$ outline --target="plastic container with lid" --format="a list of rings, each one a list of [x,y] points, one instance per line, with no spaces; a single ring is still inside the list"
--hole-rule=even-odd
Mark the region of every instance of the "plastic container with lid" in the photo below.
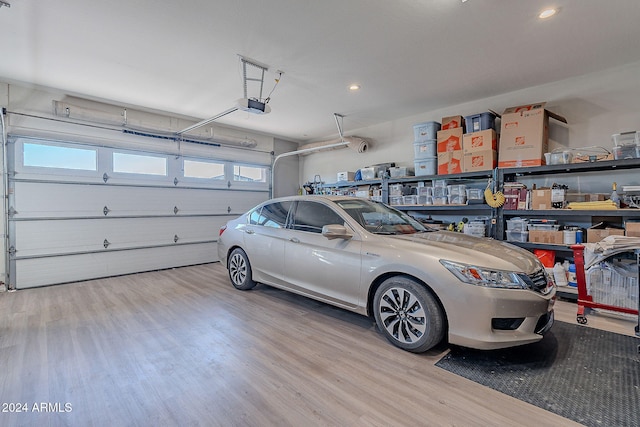
[[[426,122],[417,124],[413,126],[414,130],[414,139],[416,142],[420,142],[428,140],[435,140],[437,137],[437,133],[441,128],[441,123],[435,121]]]
[[[567,274],[567,278],[568,286],[573,287],[577,287],[576,271],[576,267],[574,263],[570,264],[569,269]]]
[[[632,131],[612,135],[612,139],[614,144],[613,150],[614,158],[615,160],[632,158],[640,158],[640,132]]]
[[[553,268],[553,272],[554,280],[557,286],[567,286],[568,284],[567,275],[565,270],[562,265],[558,262],[557,262]]]

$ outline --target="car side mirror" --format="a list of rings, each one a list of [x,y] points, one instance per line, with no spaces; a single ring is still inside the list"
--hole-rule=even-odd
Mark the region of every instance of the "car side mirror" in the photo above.
[[[348,230],[345,226],[336,224],[331,224],[323,226],[322,231],[323,236],[330,240],[338,238],[347,240],[352,238],[353,236]]]

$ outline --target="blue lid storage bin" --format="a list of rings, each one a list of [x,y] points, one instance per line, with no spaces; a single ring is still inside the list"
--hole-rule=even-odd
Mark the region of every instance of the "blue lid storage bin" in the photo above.
[[[414,142],[414,160],[423,160],[428,158],[437,157],[436,143],[436,139],[426,140],[422,142]]]
[[[485,112],[483,113],[467,116],[465,118],[466,132],[469,133],[481,131],[491,129],[495,130],[495,121],[496,115],[491,112]]]
[[[437,137],[437,132],[441,129],[441,125],[439,122],[431,121],[414,125],[414,142],[424,142],[428,140],[435,140]]]

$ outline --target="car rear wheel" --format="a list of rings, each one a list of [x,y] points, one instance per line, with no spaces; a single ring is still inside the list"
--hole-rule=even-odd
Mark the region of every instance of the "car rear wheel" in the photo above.
[[[228,266],[228,271],[231,282],[236,289],[243,290],[249,290],[256,286],[256,282],[252,280],[252,272],[249,260],[245,252],[239,248],[234,249],[229,257]]]
[[[397,276],[385,280],[377,290],[374,297],[374,314],[377,325],[388,340],[399,348],[416,353],[424,352],[438,344],[444,338],[444,315],[440,306],[430,291],[422,285],[409,277]]]

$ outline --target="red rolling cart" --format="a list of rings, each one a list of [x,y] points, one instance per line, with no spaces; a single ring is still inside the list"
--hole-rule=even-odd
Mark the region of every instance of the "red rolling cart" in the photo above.
[[[597,308],[604,309],[616,312],[639,315],[640,305],[640,294],[638,298],[639,304],[638,308],[632,308],[616,306],[594,301],[593,296],[588,294],[585,271],[585,262],[584,251],[585,247],[582,245],[573,245],[571,248],[574,254],[574,261],[576,268],[576,278],[578,293],[578,299],[577,322],[581,324],[586,324],[587,320],[585,313],[585,308]],[[633,249],[620,252],[635,252],[636,256],[636,266],[640,273],[640,249]],[[638,324],[635,328],[636,335],[640,334],[640,316],[639,316]]]

